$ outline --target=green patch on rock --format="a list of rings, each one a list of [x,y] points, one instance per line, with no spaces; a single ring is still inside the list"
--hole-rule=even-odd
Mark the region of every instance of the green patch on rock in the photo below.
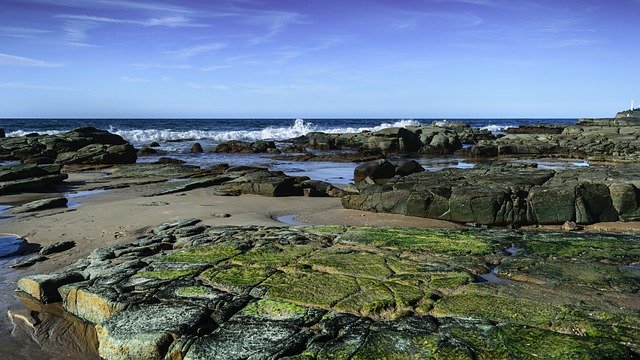
[[[192,298],[199,298],[206,299],[210,298],[214,295],[211,289],[205,286],[188,286],[184,287],[177,288],[175,292],[177,297]]]
[[[289,320],[304,317],[307,313],[307,309],[298,305],[287,302],[270,300],[266,299],[261,299],[246,306],[242,312],[243,314],[262,319],[275,320]]]
[[[194,263],[216,263],[228,259],[241,253],[241,252],[233,247],[224,245],[211,245],[209,246],[203,246],[192,248],[186,250],[178,251],[164,257],[165,261],[173,262]]]
[[[370,335],[362,346],[350,359],[356,360],[382,359],[397,360],[427,359],[434,358],[438,345],[438,338],[433,335],[415,335],[392,331],[379,331]]]
[[[429,287],[436,290],[452,290],[464,285],[471,283],[473,279],[470,274],[461,272],[444,272],[440,273],[433,273],[429,274],[430,278]]]
[[[295,261],[301,257],[305,256],[316,250],[318,247],[311,245],[293,245],[285,246],[273,244],[267,244],[253,249],[237,256],[232,260],[234,263],[251,266],[268,267],[272,267],[277,268],[285,266]]]
[[[485,319],[501,323],[514,323],[528,325],[548,326],[554,318],[555,310],[551,304],[539,302],[498,293],[481,284],[476,286],[470,285],[436,302],[433,312],[434,316],[459,317]]]
[[[492,251],[491,238],[480,235],[476,232],[455,230],[451,231],[430,229],[392,228],[351,228],[346,232],[338,237],[339,241],[345,243],[361,243],[406,250],[419,251],[430,251],[436,253],[455,254],[459,255],[468,254],[487,254]]]
[[[301,305],[314,306],[325,309],[329,309],[341,300],[352,294],[356,293],[359,289],[358,283],[351,277],[340,275],[312,271],[307,273],[279,273],[272,276],[262,284],[270,287],[267,293],[267,297],[273,299],[279,299]]]
[[[252,268],[236,266],[232,266],[232,267],[224,269],[211,268],[203,272],[199,277],[204,283],[213,287],[234,292],[242,292],[255,286],[262,282],[271,274],[269,270],[258,268]]]
[[[197,272],[194,270],[156,270],[154,271],[142,271],[137,273],[137,276],[154,279],[163,280],[172,280],[184,277],[195,274]]]
[[[301,260],[301,263],[307,264],[320,271],[342,274],[360,277],[383,279],[390,275],[390,270],[386,265],[384,257],[381,255],[362,251],[347,249],[336,249],[328,248],[316,253],[309,257]]]
[[[563,234],[537,234],[533,235],[525,235],[524,239],[523,246],[527,254],[537,256],[544,258],[549,257],[560,257],[572,259],[577,258],[593,261],[601,261],[605,260],[616,263],[626,263],[630,261],[637,261],[640,257],[640,241],[629,239],[626,235],[612,236],[589,234],[579,236]]]
[[[336,311],[370,317],[377,317],[392,318],[396,317],[396,302],[393,292],[380,281],[365,279],[359,279],[360,291],[351,295],[338,303],[333,307]]]
[[[543,359],[631,359],[632,355],[629,349],[616,343],[602,339],[589,338],[558,333],[535,328],[507,325],[499,328],[498,333],[504,345],[511,357],[524,360]]]

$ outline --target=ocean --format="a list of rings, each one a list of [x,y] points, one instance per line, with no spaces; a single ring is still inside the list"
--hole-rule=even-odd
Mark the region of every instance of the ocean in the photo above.
[[[218,143],[231,140],[253,141],[260,140],[268,140],[281,141],[301,136],[313,131],[336,133],[359,132],[365,130],[376,131],[384,128],[452,121],[465,121],[473,127],[487,129],[495,133],[504,132],[507,128],[530,124],[561,124],[566,125],[575,123],[578,119],[388,119],[0,119],[0,128],[4,128],[7,136],[22,136],[29,133],[56,134],[80,127],[91,126],[118,134],[138,148],[146,147],[152,142],[158,142],[160,153],[156,156],[140,157],[138,162],[153,162],[163,155],[187,161],[187,163],[204,167],[219,163],[228,163],[232,165],[253,165],[266,167],[273,170],[280,170],[291,175],[305,175],[315,179],[327,181],[337,184],[350,183],[355,163],[312,162],[306,163],[273,160],[269,154],[218,154],[210,152]],[[453,157],[422,158],[418,161],[429,170],[436,170],[446,167],[474,167],[469,162]],[[190,149],[194,142],[199,142],[206,151],[202,154],[191,154]]]

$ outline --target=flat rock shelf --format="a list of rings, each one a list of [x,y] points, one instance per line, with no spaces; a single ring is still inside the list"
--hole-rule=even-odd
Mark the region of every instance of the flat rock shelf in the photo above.
[[[636,359],[640,354],[640,270],[640,244],[638,236],[601,234],[528,233],[509,230],[446,230],[348,227],[336,226],[300,227],[267,227],[245,226],[209,227],[192,218],[160,225],[131,244],[99,248],[88,257],[57,273],[23,277],[17,284],[20,290],[41,303],[61,303],[65,311],[95,326],[99,355],[106,359],[518,359]],[[481,276],[489,272],[506,281],[488,283]]]

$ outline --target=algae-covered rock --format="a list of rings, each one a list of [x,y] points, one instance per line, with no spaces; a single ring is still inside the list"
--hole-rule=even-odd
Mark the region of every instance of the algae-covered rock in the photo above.
[[[192,331],[206,318],[207,312],[204,307],[187,304],[174,303],[170,304],[155,304],[129,309],[111,318],[104,323],[96,327],[99,343],[99,355],[106,359],[163,359],[166,351],[173,341],[179,337]]]

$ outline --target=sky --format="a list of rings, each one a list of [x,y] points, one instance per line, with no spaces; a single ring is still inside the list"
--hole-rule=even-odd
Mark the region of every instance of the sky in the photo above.
[[[640,105],[640,20],[640,0],[340,0],[213,0],[209,1],[173,0],[0,0],[0,117],[54,117],[279,118],[567,118],[609,116],[629,107],[633,98]]]

